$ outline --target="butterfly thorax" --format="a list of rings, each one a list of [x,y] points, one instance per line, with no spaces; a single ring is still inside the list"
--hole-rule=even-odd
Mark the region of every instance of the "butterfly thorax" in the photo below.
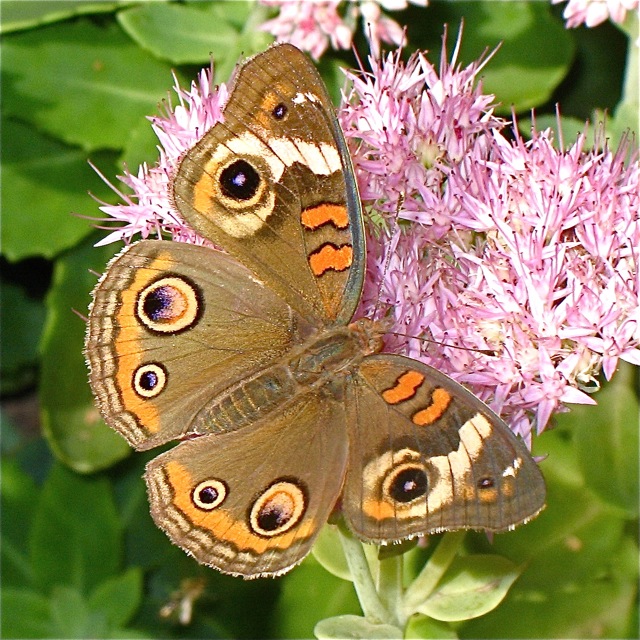
[[[367,356],[381,351],[383,331],[380,324],[367,319],[361,319],[353,323],[315,331],[279,360],[252,376],[233,384],[210,401],[198,414],[194,421],[192,432],[205,433],[235,430],[267,416],[271,413],[286,410],[286,406],[302,394],[318,392],[328,400],[342,400],[346,381],[356,372],[361,361]]]
[[[354,370],[365,356],[379,352],[383,347],[381,325],[366,318],[362,318],[346,326],[340,326],[326,330],[312,338],[302,347],[301,353],[290,359],[289,364],[292,373],[297,382],[304,385],[323,383],[325,379],[348,374]]]

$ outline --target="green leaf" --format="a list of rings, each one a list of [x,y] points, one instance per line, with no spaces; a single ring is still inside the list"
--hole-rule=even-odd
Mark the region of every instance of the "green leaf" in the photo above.
[[[56,637],[51,619],[49,601],[42,595],[34,591],[3,586],[0,592],[0,598],[2,614],[0,618],[0,635],[4,638],[51,638]]]
[[[0,501],[2,516],[0,520],[1,541],[0,552],[3,586],[26,586],[32,583],[32,568],[29,563],[27,539],[26,534],[30,528],[34,510],[33,506],[38,494],[38,488],[30,476],[24,473],[16,461],[12,459],[3,458],[0,470],[2,491],[0,495]]]
[[[315,542],[312,551],[314,557],[326,571],[344,580],[351,581],[352,579],[350,570],[347,563],[337,526],[326,524],[322,529]]]
[[[76,15],[96,14],[113,11],[119,4],[114,2],[102,2],[95,0],[88,2],[79,2],[75,0],[57,0],[53,2],[49,0],[33,0],[29,1],[21,0],[2,0],[2,10],[0,32],[4,34],[14,31],[31,28],[45,24],[67,19]]]
[[[198,2],[185,4],[146,3],[119,13],[118,19],[123,29],[142,47],[160,58],[168,60],[175,64],[195,63],[204,64],[214,61],[217,80],[226,82],[239,57],[247,57],[264,49],[270,40],[270,36],[256,29],[257,25],[266,19],[264,9],[254,2],[219,3]]]
[[[96,276],[89,271],[102,272],[106,261],[113,255],[115,247],[94,248],[91,242],[86,241],[56,263],[53,286],[47,299],[48,316],[41,347],[42,359],[40,394],[42,411],[43,431],[56,456],[77,471],[85,473],[108,467],[130,454],[130,449],[125,440],[102,422],[87,382],[87,369],[83,354],[85,323],[72,312],[73,308],[85,314],[89,304],[91,289],[95,286]]]
[[[541,465],[547,484],[547,507],[536,519],[512,532],[496,535],[491,545],[482,534],[468,537],[475,543],[474,551],[491,550],[527,567],[500,606],[483,617],[465,623],[458,629],[462,638],[509,637],[513,638],[628,637],[637,607],[637,522],[630,523],[619,508],[613,508],[603,502],[587,487],[576,459],[576,450],[569,430],[558,428],[544,433],[536,442],[537,453],[545,452],[547,456]],[[601,426],[591,422],[594,429]]]
[[[533,106],[544,104],[568,73],[574,54],[573,40],[560,21],[554,18],[546,2],[498,2],[459,1],[430,5],[432,26],[435,37],[440,35],[443,23],[450,24],[448,52],[452,53],[458,33],[457,25],[464,21],[461,50],[459,58],[465,66],[478,59],[487,48],[490,52],[500,44],[499,49],[481,73],[484,94],[494,94],[502,106],[496,111],[509,115],[513,106],[517,112],[529,110]],[[414,42],[411,24],[409,30],[409,41]],[[422,23],[413,29],[425,29]],[[430,59],[437,59],[435,54]]]
[[[110,192],[87,163],[86,153],[79,149],[66,146],[39,134],[34,128],[16,121],[5,121],[2,128],[2,154],[3,186],[1,200],[3,217],[2,224],[2,252],[10,260],[15,261],[31,256],[40,255],[49,258],[74,245],[91,231],[89,223],[72,214],[79,213],[95,216],[97,212],[95,203],[86,193],[90,191],[100,198],[108,198]],[[107,157],[103,155],[93,159],[103,163],[107,163]]]
[[[121,531],[109,483],[105,479],[82,477],[58,464],[53,467],[46,481],[37,504],[29,539],[30,556],[35,580],[41,589],[48,591],[59,585],[69,586],[86,594],[118,571],[121,555]]]
[[[129,130],[137,125],[141,118],[157,111],[157,104],[172,83],[170,68],[142,51],[115,25],[98,26],[84,19],[7,36],[3,44],[3,107],[8,114],[34,124],[46,132],[68,143],[90,150],[101,148],[120,149],[126,144]]]
[[[436,620],[420,614],[416,614],[411,617],[405,629],[404,639],[427,640],[431,639],[438,640],[446,640],[459,638],[454,629],[450,625],[444,622]]]
[[[42,303],[29,297],[22,287],[11,283],[3,282],[0,291],[0,324],[5,338],[0,343],[0,388],[3,394],[12,394],[23,390],[34,384],[36,378],[37,352],[37,346],[44,323],[45,311]],[[12,339],[5,339],[10,335]]]
[[[639,430],[640,404],[636,393],[638,376],[633,366],[622,362],[615,377],[596,394],[597,406],[578,405],[573,407],[567,418],[575,432],[575,440],[580,467],[587,484],[604,502],[624,510],[629,518],[637,518],[640,498],[638,491],[640,482],[637,452],[639,448]]]
[[[311,638],[316,624],[320,619],[346,614],[362,614],[352,583],[348,582],[336,577],[321,567],[314,557],[310,556],[297,568],[282,579],[281,585],[282,589],[275,613],[277,625],[273,635],[289,638]]]
[[[87,602],[82,593],[76,589],[64,586],[56,586],[53,590],[51,597],[51,616],[55,630],[54,637],[63,638],[107,638],[107,628],[106,619],[100,613],[91,611]]]
[[[497,607],[504,598],[510,587],[519,575],[520,571],[515,564],[503,557],[495,555],[473,555],[456,558],[437,587],[418,608],[419,612],[440,621],[453,621],[466,620],[483,615]]]
[[[165,3],[147,3],[119,12],[118,21],[123,28],[136,42],[159,58],[165,58],[175,64],[198,63],[207,63],[212,57],[216,60],[235,53],[239,34],[235,27],[227,20],[222,5],[207,3],[203,6],[169,4]]]
[[[142,571],[135,566],[122,574],[108,579],[96,587],[89,600],[89,604],[92,610],[100,612],[107,621],[110,627],[115,628],[126,625],[131,619],[139,607],[142,599]]]
[[[346,638],[361,639],[403,639],[403,633],[400,629],[394,626],[386,624],[375,624],[370,622],[364,617],[352,615],[344,615],[322,620],[315,625],[314,633],[319,640],[328,639]]]

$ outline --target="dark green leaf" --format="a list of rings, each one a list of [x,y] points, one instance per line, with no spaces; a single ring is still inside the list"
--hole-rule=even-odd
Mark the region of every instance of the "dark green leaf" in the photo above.
[[[255,3],[238,1],[231,3],[199,2],[184,4],[148,3],[120,12],[117,16],[123,29],[138,43],[156,56],[170,61],[175,64],[195,63],[208,64],[213,58],[217,81],[226,81],[239,58],[249,56],[264,49],[270,41],[270,36],[254,28],[264,19],[264,9]]]
[[[0,591],[0,598],[2,614],[0,621],[1,637],[6,638],[51,638],[56,637],[50,613],[50,605],[48,600],[40,594],[30,590],[5,587]]]
[[[88,164],[86,153],[80,149],[68,147],[41,135],[33,128],[16,121],[4,121],[2,132],[3,157],[2,222],[3,241],[2,252],[9,260],[16,261],[29,256],[40,255],[51,258],[75,244],[90,231],[89,222],[72,214],[77,213],[96,216],[98,212],[95,203],[86,192],[90,191],[99,197],[108,197],[109,191]],[[95,159],[103,165],[107,162],[106,156],[102,155]]]
[[[61,638],[106,638],[108,630],[105,617],[98,612],[92,612],[83,594],[76,589],[64,586],[55,586],[51,596],[51,616],[55,631],[54,637]]]
[[[35,381],[37,357],[37,347],[44,322],[45,310],[42,303],[29,297],[22,288],[11,283],[3,283],[0,292],[0,324],[4,336],[11,336],[11,339],[3,339],[0,345],[0,388],[3,394],[9,394],[16,393],[32,385]]]
[[[102,13],[112,11],[119,5],[114,2],[102,2],[95,0],[88,2],[79,2],[75,0],[57,0],[53,2],[49,0],[3,0],[0,33],[5,33],[34,27],[66,19],[75,15]]]
[[[575,405],[565,421],[574,429],[579,464],[587,485],[606,503],[623,509],[629,518],[637,518],[640,497],[638,493],[640,482],[638,465],[640,405],[636,391],[639,377],[631,364],[621,363],[619,370],[611,382],[595,395],[597,406]]]
[[[137,125],[143,116],[157,112],[157,103],[165,96],[172,83],[170,67],[154,59],[139,48],[115,25],[100,27],[86,20],[80,20],[8,36],[3,44],[3,106],[7,113],[32,123],[55,137],[88,150],[101,148],[120,149],[126,144],[129,130]]]
[[[2,517],[0,521],[1,539],[0,552],[2,575],[2,582],[4,586],[26,586],[32,584],[32,568],[29,562],[27,539],[26,533],[29,531],[38,494],[38,488],[33,480],[23,471],[15,460],[4,458],[0,467],[2,491],[0,495],[0,501]]]
[[[559,430],[545,433],[537,439],[537,452],[545,452],[549,455],[541,464],[548,485],[547,507],[535,520],[511,532],[495,536],[493,544],[489,545],[482,535],[474,539],[477,548],[488,548],[519,563],[526,562],[526,569],[511,589],[501,606],[481,618],[465,623],[458,631],[463,638],[494,637],[531,638],[604,637],[627,637],[632,615],[637,606],[637,522],[627,531],[627,522],[620,509],[608,506],[587,488],[581,474],[570,432]],[[627,553],[630,545],[636,552]]]
[[[285,576],[282,582],[283,590],[277,605],[276,614],[277,624],[275,632],[279,637],[296,638],[307,638],[312,637],[316,623],[325,618],[347,614],[361,614],[361,612],[352,583],[340,579],[323,569],[313,557],[308,557],[300,566]]]
[[[85,322],[73,313],[74,309],[86,314],[89,303],[91,290],[95,285],[97,277],[88,270],[103,271],[106,262],[117,249],[113,246],[94,248],[91,242],[86,241],[56,263],[53,286],[47,300],[49,313],[41,347],[42,355],[42,366],[40,391],[44,432],[56,456],[77,471],[90,472],[107,467],[128,455],[130,450],[124,439],[105,425],[101,419],[87,382],[87,369],[83,354]]]
[[[97,586],[89,599],[89,606],[93,610],[101,613],[111,628],[116,628],[125,626],[133,616],[140,605],[142,594],[142,571],[138,568],[131,568],[123,574],[110,578]]]
[[[121,558],[121,531],[110,487],[106,480],[81,476],[57,464],[51,470],[38,501],[29,538],[30,555],[35,580],[41,589],[48,591],[59,585],[69,586],[88,595],[96,586],[117,573]]]
[[[542,2],[491,2],[459,1],[430,5],[430,30],[437,39],[445,22],[449,25],[449,52],[453,51],[459,25],[464,21],[460,60],[466,65],[477,59],[486,49],[490,51],[500,44],[499,50],[481,72],[484,93],[493,94],[502,105],[498,112],[510,114],[513,106],[517,112],[545,103],[568,72],[573,56],[573,42],[571,36],[560,22],[553,17],[549,6]],[[425,29],[423,24],[409,26],[409,40],[413,43],[412,30]],[[429,55],[431,62],[437,60],[436,55]]]

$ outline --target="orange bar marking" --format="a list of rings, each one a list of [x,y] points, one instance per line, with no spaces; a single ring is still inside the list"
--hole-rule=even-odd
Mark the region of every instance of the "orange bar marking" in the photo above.
[[[317,276],[321,276],[328,270],[343,271],[351,266],[352,262],[353,252],[351,245],[343,245],[340,247],[336,247],[330,244],[325,244],[309,256],[309,261],[312,272]]]
[[[385,390],[382,394],[383,399],[390,404],[397,404],[411,398],[415,395],[417,388],[421,385],[424,380],[424,375],[416,371],[411,370],[404,373],[397,379],[395,386]]]
[[[420,426],[427,426],[431,424],[441,417],[446,411],[452,399],[450,394],[444,388],[435,388],[432,394],[432,401],[430,405],[425,408],[420,410],[413,415],[412,420],[413,423]]]
[[[346,207],[341,205],[325,204],[324,204],[304,210],[301,215],[301,221],[304,227],[314,230],[328,223],[332,223],[336,227],[340,229],[344,229],[348,227],[349,221]]]

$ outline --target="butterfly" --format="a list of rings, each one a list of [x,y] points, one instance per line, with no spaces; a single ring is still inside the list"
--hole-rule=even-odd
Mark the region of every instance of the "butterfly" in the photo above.
[[[361,293],[365,268],[365,238],[362,209],[348,149],[325,86],[311,61],[292,45],[280,43],[239,65],[222,118],[181,159],[172,181],[173,202],[187,224],[223,251],[179,242],[142,240],[126,248],[111,261],[93,293],[85,346],[91,386],[105,421],[140,451],[178,440],[176,445],[147,464],[145,475],[153,519],[171,540],[202,563],[245,578],[283,574],[301,561],[338,503],[351,532],[365,542],[386,543],[437,532],[469,528],[503,532],[530,519],[544,507],[545,480],[526,447],[482,401],[441,372],[409,357],[382,353],[384,325],[365,318],[352,321]]]

